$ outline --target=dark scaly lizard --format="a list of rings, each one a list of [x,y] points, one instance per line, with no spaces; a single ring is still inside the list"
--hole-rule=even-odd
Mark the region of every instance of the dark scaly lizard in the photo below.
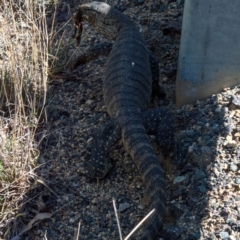
[[[106,65],[103,80],[103,95],[106,106],[111,119],[102,126],[95,134],[92,149],[92,155],[91,160],[88,165],[90,174],[94,177],[100,179],[104,177],[108,171],[105,159],[105,157],[110,148],[121,138],[126,149],[134,161],[142,177],[147,190],[150,208],[155,210],[154,214],[151,216],[138,239],[143,240],[152,240],[156,238],[160,230],[163,220],[165,210],[166,194],[166,189],[163,171],[156,155],[147,135],[147,132],[153,132],[157,133],[157,140],[159,145],[170,145],[173,141],[173,117],[170,111],[163,108],[159,108],[146,111],[150,100],[152,89],[152,79],[149,58],[149,53],[138,30],[132,21],[126,16],[105,3],[101,2],[93,2],[88,4],[80,5],[75,16],[75,26],[85,19],[95,26],[98,31],[109,39],[115,40]]]
[[[76,59],[73,63],[71,63],[70,69],[72,70],[76,68],[80,65],[82,65],[88,62],[97,58],[101,55],[104,56],[108,56],[112,49],[113,45],[113,43],[109,42],[104,42],[89,48],[79,56]],[[158,63],[154,55],[149,51],[149,61],[151,70],[152,78],[152,85],[153,83],[152,90],[152,96],[158,97],[163,99],[166,95],[163,89],[159,86],[158,82],[159,78],[159,72]],[[78,43],[80,38],[78,34],[77,39],[77,45]],[[73,36],[75,36],[75,34],[77,30],[75,28],[75,32]],[[80,33],[83,30],[79,30]]]
[[[113,45],[113,43],[109,42],[104,42],[89,48],[86,52],[83,53],[79,56],[77,58],[72,64],[71,62],[70,70],[72,70],[79,66],[97,58],[101,55],[106,56],[108,56],[112,49]],[[160,98],[162,98],[166,96],[166,95],[163,89],[159,86],[158,82],[159,78],[159,72],[158,63],[154,55],[149,51],[149,61],[151,70],[152,78],[152,96],[156,96]],[[77,47],[80,44],[83,25],[82,27],[82,16],[80,11],[78,11],[74,16],[74,23],[75,27],[74,30],[73,38],[76,37],[77,43]],[[78,31],[78,35],[76,36],[76,35]]]

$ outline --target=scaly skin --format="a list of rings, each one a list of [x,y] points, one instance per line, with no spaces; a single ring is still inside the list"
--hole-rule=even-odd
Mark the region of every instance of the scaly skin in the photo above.
[[[96,132],[94,139],[92,150],[92,158],[89,164],[89,171],[92,176],[96,178],[103,178],[108,170],[106,164],[105,157],[110,147],[118,141],[122,137],[124,145],[127,151],[131,156],[137,167],[142,177],[147,190],[147,197],[149,200],[149,209],[156,209],[137,239],[144,240],[154,240],[157,236],[161,227],[165,210],[166,192],[164,174],[157,157],[147,135],[147,131],[152,132],[157,132],[157,136],[159,144],[168,144],[172,142],[173,134],[173,118],[170,112],[162,108],[146,111],[150,100],[152,89],[152,81],[151,70],[149,60],[149,53],[138,30],[132,21],[126,16],[105,3],[101,2],[93,2],[79,6],[78,10],[75,16],[75,25],[78,26],[84,20],[88,21],[102,34],[108,38],[115,41],[107,62],[103,80],[103,95],[107,110],[112,119]]]
[[[113,45],[113,43],[109,42],[104,42],[89,48],[79,56],[77,58],[70,66],[70,70],[72,70],[76,68],[80,65],[82,65],[92,60],[97,59],[100,55],[104,56],[108,56],[112,49]],[[152,88],[152,96],[156,97],[161,98],[165,97],[166,95],[163,89],[159,86],[158,82],[159,78],[159,74],[158,63],[154,55],[150,52],[149,53],[149,61],[151,69],[153,87]]]

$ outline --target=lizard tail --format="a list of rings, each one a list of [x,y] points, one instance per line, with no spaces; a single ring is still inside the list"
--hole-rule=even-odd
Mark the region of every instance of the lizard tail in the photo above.
[[[143,179],[147,192],[147,198],[149,201],[149,210],[155,209],[155,211],[150,217],[142,231],[140,231],[141,236],[136,239],[143,240],[152,240],[156,238],[161,228],[165,211],[166,195],[166,188],[163,170],[160,165],[159,160],[150,142],[145,129],[142,122],[141,114],[137,112],[132,109],[126,113],[126,108],[123,114],[118,114],[118,120],[121,126],[122,130],[122,134],[124,145],[134,161]]]

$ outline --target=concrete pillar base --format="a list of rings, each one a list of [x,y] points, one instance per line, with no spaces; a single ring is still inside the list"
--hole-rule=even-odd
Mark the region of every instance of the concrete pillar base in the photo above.
[[[185,0],[184,14],[180,47],[176,88],[176,102],[177,106],[194,103],[197,100],[210,96],[211,94],[220,92],[224,88],[240,84],[240,19],[239,14],[240,4],[240,0],[233,0],[229,1],[223,0]]]

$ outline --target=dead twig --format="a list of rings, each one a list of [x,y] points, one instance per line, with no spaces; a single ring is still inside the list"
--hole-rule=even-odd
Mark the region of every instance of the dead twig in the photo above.
[[[115,215],[117,222],[118,228],[120,239],[121,240],[123,240],[122,235],[120,224],[120,221],[119,220],[117,211],[116,206],[115,199],[113,199],[113,204]]]

